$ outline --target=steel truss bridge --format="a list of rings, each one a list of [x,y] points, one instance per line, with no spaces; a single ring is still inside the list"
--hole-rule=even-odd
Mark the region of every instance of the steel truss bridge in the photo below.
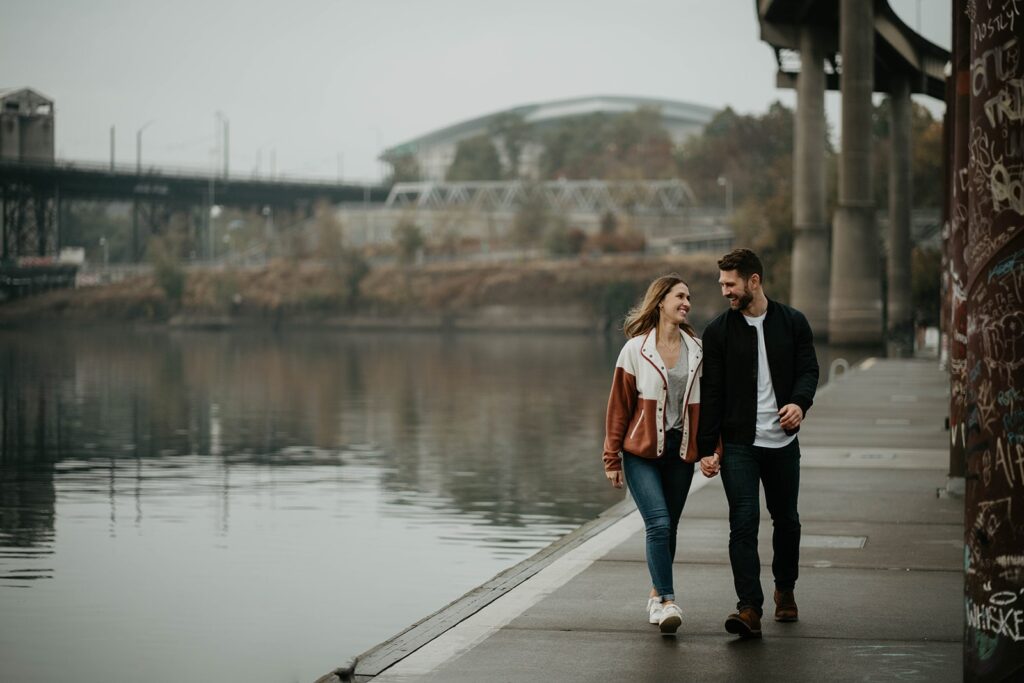
[[[564,180],[533,182],[519,180],[505,181],[423,182],[399,183],[393,186],[384,205],[391,208],[412,208],[430,210],[465,208],[483,212],[511,212],[531,201],[539,200],[550,207],[569,212],[591,213],[624,212],[638,214],[679,215],[696,206],[696,200],[689,186],[679,179],[665,180],[611,181],[599,180]]]
[[[318,180],[290,178],[238,178],[203,172],[149,168],[138,171],[112,170],[107,165],[58,161],[48,163],[0,162],[0,219],[2,226],[0,257],[4,261],[26,256],[44,257],[57,255],[62,247],[60,223],[67,202],[75,200],[126,201],[133,203],[133,249],[136,259],[140,257],[149,235],[161,232],[168,224],[172,213],[187,212],[196,217],[197,230],[208,230],[209,209],[213,204],[237,207],[268,207],[310,215],[316,201],[381,203],[386,197],[386,187],[348,184]]]

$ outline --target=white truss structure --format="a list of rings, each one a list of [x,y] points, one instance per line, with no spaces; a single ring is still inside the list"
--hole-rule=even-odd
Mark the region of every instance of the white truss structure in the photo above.
[[[693,193],[684,180],[664,180],[611,181],[597,180],[563,180],[539,182],[511,181],[420,182],[400,183],[393,185],[385,205],[390,208],[414,208],[423,210],[470,209],[483,212],[510,212],[539,195],[549,207],[568,212],[593,213],[617,212],[674,215],[683,213],[696,205]]]

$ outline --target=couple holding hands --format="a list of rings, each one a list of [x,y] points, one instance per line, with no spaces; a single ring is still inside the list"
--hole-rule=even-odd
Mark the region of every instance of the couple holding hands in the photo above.
[[[645,522],[646,556],[652,587],[647,604],[648,620],[664,633],[675,633],[683,618],[673,590],[672,564],[675,554],[677,528],[697,462],[704,477],[721,476],[729,506],[729,555],[738,601],[736,611],[726,618],[725,630],[742,638],[760,638],[763,597],[757,541],[761,484],[773,523],[773,559],[775,620],[789,622],[799,619],[795,597],[801,528],[797,509],[800,455],[796,434],[815,396],[819,371],[810,327],[803,313],[766,297],[763,287],[763,267],[756,253],[737,248],[719,260],[721,294],[729,300],[729,309],[710,322],[699,340],[687,319],[691,306],[688,286],[678,275],[661,276],[651,283],[641,303],[627,315],[623,329],[628,340],[617,358],[608,404],[603,458],[606,476],[615,487],[627,486]]]

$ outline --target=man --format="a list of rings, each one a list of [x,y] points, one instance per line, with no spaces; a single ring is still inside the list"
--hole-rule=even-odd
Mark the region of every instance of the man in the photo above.
[[[767,298],[763,288],[763,265],[750,249],[737,249],[719,259],[721,293],[729,300],[730,309],[709,322],[703,334],[704,366],[701,387],[702,399],[697,441],[701,470],[709,478],[721,472],[730,511],[729,555],[738,599],[737,610],[726,619],[725,630],[743,638],[760,637],[763,600],[758,550],[759,484],[763,484],[767,506],[773,521],[773,560],[775,620],[785,622],[798,621],[798,610],[793,592],[797,578],[801,526],[797,509],[800,455],[796,434],[814,398],[819,372],[811,329],[803,313]]]

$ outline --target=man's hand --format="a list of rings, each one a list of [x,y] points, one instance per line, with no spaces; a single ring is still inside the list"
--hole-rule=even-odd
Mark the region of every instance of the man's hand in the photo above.
[[[607,478],[615,488],[620,489],[622,488],[624,484],[623,473],[620,469],[616,471],[606,471],[605,473]]]
[[[780,425],[785,430],[793,430],[800,426],[804,415],[802,409],[796,404],[791,403],[782,407],[778,412],[780,419]]]
[[[714,455],[705,457],[700,460],[700,467],[702,474],[706,477],[711,478],[717,475],[720,470],[720,454],[716,453]]]

